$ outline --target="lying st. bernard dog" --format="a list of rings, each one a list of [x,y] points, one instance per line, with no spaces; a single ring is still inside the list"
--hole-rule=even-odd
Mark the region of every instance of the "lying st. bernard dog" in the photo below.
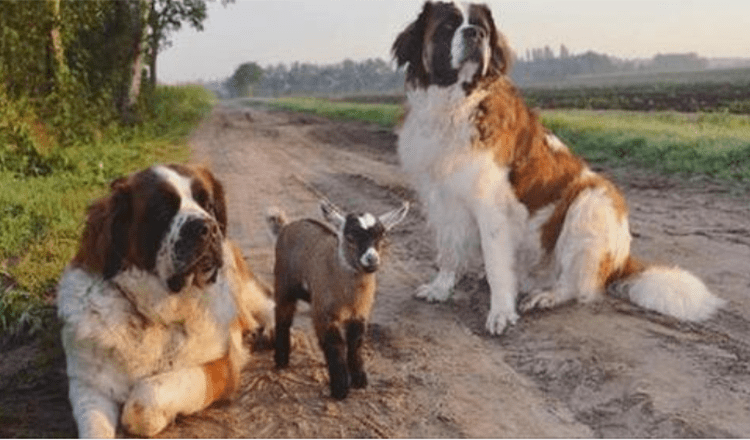
[[[722,304],[698,278],[679,268],[647,267],[631,257],[627,206],[621,193],[612,183],[592,170],[541,124],[537,115],[529,110],[508,76],[512,54],[502,34],[496,28],[489,9],[485,5],[427,2],[418,18],[397,37],[392,49],[399,66],[406,65],[407,109],[397,144],[400,160],[426,206],[428,219],[436,233],[439,271],[434,281],[419,288],[416,295],[431,301],[444,301],[449,297],[458,273],[477,257],[483,259],[491,294],[491,306],[485,328],[495,335],[517,320],[516,298],[519,288],[529,293],[518,309],[550,308],[575,298],[583,302],[596,299],[609,287],[619,286],[636,305],[687,320],[704,320]]]
[[[62,336],[67,362],[70,390],[69,394],[80,437],[114,437],[119,421],[130,434],[150,436],[162,430],[179,414],[194,413],[231,394],[239,382],[239,372],[248,357],[242,345],[242,332],[273,328],[273,302],[266,287],[257,280],[246,264],[238,248],[226,238],[227,218],[223,187],[205,167],[169,165],[153,167],[113,182],[110,194],[94,203],[90,209],[78,252],[63,274],[58,287],[58,310],[64,324]]]

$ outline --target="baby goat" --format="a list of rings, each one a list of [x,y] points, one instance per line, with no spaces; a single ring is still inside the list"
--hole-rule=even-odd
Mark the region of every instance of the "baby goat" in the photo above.
[[[275,269],[275,361],[278,368],[286,367],[289,361],[290,341],[290,330],[298,299],[311,303],[314,328],[328,365],[331,396],[340,400],[347,396],[350,386],[361,389],[368,384],[360,351],[366,325],[374,300],[376,287],[375,274],[381,263],[380,251],[386,233],[405,217],[410,205],[405,201],[402,207],[377,217],[369,213],[345,215],[330,202],[322,201],[320,207],[324,217],[335,229],[313,219],[304,219],[288,223],[281,211],[269,212],[266,219],[272,234],[277,238]]]

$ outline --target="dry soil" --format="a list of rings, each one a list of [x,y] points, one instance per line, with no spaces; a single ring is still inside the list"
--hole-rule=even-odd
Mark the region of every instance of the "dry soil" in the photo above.
[[[317,217],[318,196],[324,195],[344,208],[382,213],[409,199],[414,205],[405,222],[392,231],[386,265],[379,274],[379,290],[365,348],[370,387],[353,391],[344,402],[330,399],[325,364],[303,306],[295,319],[290,367],[280,372],[273,368],[273,351],[256,347],[251,362],[243,372],[241,390],[232,402],[217,404],[196,415],[181,417],[160,435],[164,437],[750,437],[750,202],[745,188],[723,183],[667,177],[633,169],[603,170],[624,190],[630,205],[635,254],[648,260],[680,265],[701,276],[717,295],[729,301],[725,309],[704,324],[687,324],[644,311],[613,297],[591,305],[571,304],[552,311],[525,315],[501,336],[489,336],[482,327],[489,307],[488,286],[480,274],[467,274],[458,285],[452,300],[444,304],[428,304],[412,297],[417,286],[435,276],[435,248],[418,201],[399,170],[394,133],[365,123],[333,122],[320,117],[221,104],[191,137],[195,161],[209,164],[228,189],[231,237],[238,241],[254,271],[267,282],[272,282],[273,252],[263,219],[265,209],[275,204],[292,217]],[[0,437],[76,436],[67,396],[67,382],[56,328],[45,337],[5,347],[0,362]]]

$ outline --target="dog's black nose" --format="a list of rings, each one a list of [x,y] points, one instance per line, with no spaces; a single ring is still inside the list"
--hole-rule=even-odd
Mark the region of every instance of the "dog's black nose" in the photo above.
[[[475,26],[471,26],[464,29],[463,32],[464,38],[468,40],[472,40],[476,41],[484,37],[485,33],[483,29]]]
[[[187,238],[198,239],[205,239],[218,234],[219,232],[219,228],[216,222],[206,219],[198,218],[194,218],[187,221],[183,227],[181,233],[181,235]]]

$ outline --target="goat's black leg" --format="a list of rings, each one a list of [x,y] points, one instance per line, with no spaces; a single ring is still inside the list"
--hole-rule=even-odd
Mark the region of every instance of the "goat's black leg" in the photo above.
[[[339,329],[335,326],[331,325],[326,330],[321,341],[321,346],[324,352],[328,366],[330,383],[330,390],[332,398],[343,399],[348,395],[349,383],[349,376],[345,359],[346,345]]]
[[[275,306],[275,342],[274,346],[275,350],[275,363],[277,368],[283,368],[287,366],[289,362],[290,344],[290,329],[296,308],[296,301],[282,300]]]
[[[347,362],[348,368],[351,378],[351,386],[354,388],[363,388],[367,386],[367,376],[364,370],[364,366],[361,352],[361,348],[365,331],[365,323],[361,320],[356,320],[348,323],[346,327],[347,355]]]

